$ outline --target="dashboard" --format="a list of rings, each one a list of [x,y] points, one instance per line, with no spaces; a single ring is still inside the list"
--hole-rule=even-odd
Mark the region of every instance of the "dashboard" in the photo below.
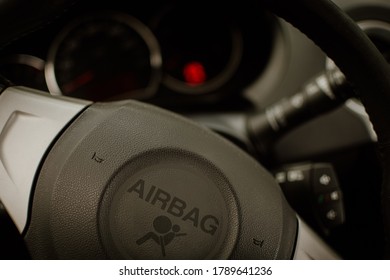
[[[264,10],[256,1],[245,0],[229,4],[202,0],[190,3],[181,1],[125,1],[95,1],[93,5],[80,2],[76,4],[60,17],[3,47],[0,53],[0,74],[16,85],[26,86],[53,94],[95,101],[112,101],[136,99],[184,114],[196,114],[218,112],[243,112],[262,110],[274,102],[292,95],[300,90],[303,85],[326,70],[327,59],[323,52],[300,32],[288,23]],[[383,234],[379,204],[380,176],[375,146],[376,138],[365,113],[358,101],[351,101],[330,113],[310,121],[282,137],[275,143],[272,162],[263,162],[270,170],[293,164],[326,163],[333,166],[339,178],[345,201],[346,220],[344,224],[329,231],[323,231],[311,224],[325,240],[344,258],[381,258]],[[390,58],[390,0],[333,0],[350,14],[370,36],[386,58]],[[367,185],[376,190],[367,195]]]
[[[98,1],[94,6],[79,4],[53,23],[8,46],[3,50],[0,62],[0,72],[14,83],[48,91],[54,95],[63,95],[97,101],[122,100],[127,98],[142,100],[173,109],[196,107],[200,109],[221,104],[246,104],[241,91],[259,77],[267,65],[275,42],[275,34],[278,29],[278,22],[274,17],[248,1],[249,6],[241,6],[226,5],[223,10],[216,4],[208,4],[205,10],[206,1],[199,1],[191,7],[178,1],[149,1],[150,5],[140,5],[119,1]]]
[[[244,1],[241,5],[225,4],[222,10],[218,3],[210,4],[203,0],[191,6],[174,0],[161,2],[150,0],[140,4],[116,1],[96,1],[94,5],[79,3],[59,18],[27,35],[12,42],[3,48],[0,55],[0,73],[16,85],[22,85],[50,92],[54,95],[63,95],[99,101],[138,99],[177,111],[228,110],[239,110],[251,108],[263,108],[285,96],[291,95],[299,90],[303,84],[325,69],[326,57],[321,50],[290,24],[265,11],[256,1]],[[384,51],[388,53],[389,22],[389,0],[336,0],[335,3],[343,8],[366,29],[373,34]]]

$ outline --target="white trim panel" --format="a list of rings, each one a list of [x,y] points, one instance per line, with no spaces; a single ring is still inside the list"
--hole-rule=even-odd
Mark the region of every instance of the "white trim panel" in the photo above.
[[[296,246],[294,260],[336,260],[341,259],[320,237],[300,219],[298,217],[299,225],[298,234]]]
[[[0,96],[0,199],[20,232],[24,230],[27,222],[30,194],[32,186],[37,170],[42,159],[53,140],[69,122],[91,102],[63,97],[54,97],[46,93],[23,87],[9,87]]]

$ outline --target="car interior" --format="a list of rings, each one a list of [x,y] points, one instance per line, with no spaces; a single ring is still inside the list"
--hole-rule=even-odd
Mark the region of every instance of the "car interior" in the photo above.
[[[385,259],[389,257],[390,204],[388,200],[389,133],[390,74],[386,60],[390,60],[390,0],[298,0],[188,1],[166,0],[56,1],[34,0],[27,4],[20,1],[0,2],[0,87],[0,246],[0,259],[354,259]]]

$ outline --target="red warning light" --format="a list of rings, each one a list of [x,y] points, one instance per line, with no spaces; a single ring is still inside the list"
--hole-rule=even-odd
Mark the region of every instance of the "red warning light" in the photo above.
[[[206,73],[204,67],[200,62],[193,61],[188,63],[184,66],[183,73],[183,75],[186,83],[192,86],[197,86],[203,84],[206,80]]]

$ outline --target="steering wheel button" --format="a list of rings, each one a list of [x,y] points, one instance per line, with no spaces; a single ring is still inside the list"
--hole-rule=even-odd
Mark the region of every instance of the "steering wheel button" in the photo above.
[[[305,189],[309,187],[310,183],[310,178],[311,174],[310,169],[310,165],[305,164],[303,165],[297,165],[285,166],[281,169],[275,171],[274,176],[277,183],[281,185],[282,188],[286,189],[290,189],[294,191],[303,188]]]
[[[328,186],[331,182],[332,180],[330,176],[326,174],[324,174],[319,178],[319,182],[321,185]]]
[[[338,214],[334,209],[329,210],[326,214],[326,218],[329,220],[333,221],[337,218]]]
[[[286,183],[287,178],[286,176],[286,172],[279,172],[275,174],[275,179],[278,184],[281,184]]]
[[[332,201],[338,201],[340,198],[340,193],[338,191],[335,191],[331,192],[329,196]]]
[[[329,229],[340,225],[344,223],[345,219],[344,208],[342,203],[338,202],[333,202],[335,203],[326,204],[322,207],[320,207],[320,219],[324,227]]]
[[[298,182],[303,181],[305,180],[305,176],[303,171],[301,170],[289,170],[287,174],[287,181],[290,182]]]
[[[319,192],[321,193],[325,191],[333,190],[338,189],[338,185],[339,186],[336,174],[333,168],[330,164],[325,164],[321,163],[323,164],[317,164],[313,165],[312,172],[312,184],[314,192]],[[333,194],[333,197],[335,197],[335,194]]]
[[[336,190],[329,193],[321,194],[320,193],[317,197],[317,203],[321,205],[321,204],[325,204],[335,202],[337,202],[341,200],[341,192]]]

